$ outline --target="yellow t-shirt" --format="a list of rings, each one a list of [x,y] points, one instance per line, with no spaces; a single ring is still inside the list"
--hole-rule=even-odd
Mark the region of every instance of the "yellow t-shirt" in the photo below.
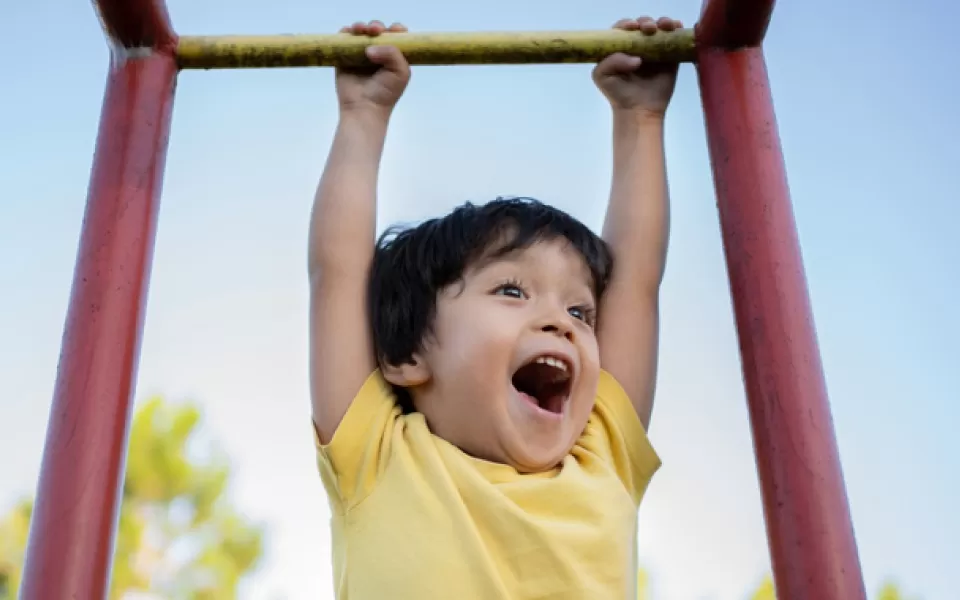
[[[625,392],[610,374],[601,372],[595,408],[581,437],[559,467],[546,473],[519,474],[511,467],[474,458],[430,432],[421,413],[402,414],[388,385],[377,370],[364,383],[328,445],[317,444],[319,470],[332,507],[333,573],[338,600],[620,600],[637,598],[636,529],[638,507],[649,481],[661,464]]]

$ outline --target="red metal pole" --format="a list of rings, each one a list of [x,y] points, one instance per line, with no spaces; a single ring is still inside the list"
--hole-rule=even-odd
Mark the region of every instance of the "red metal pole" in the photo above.
[[[772,15],[775,0],[705,0],[696,29],[697,44],[702,47],[735,49],[742,47],[760,45],[764,38]]]
[[[731,291],[738,330],[743,371],[777,595],[780,600],[860,600],[866,597],[825,384],[762,48],[725,49],[699,44],[697,67]],[[709,39],[760,39],[770,15],[765,19],[753,18],[755,32],[745,28],[729,36],[722,31],[709,32]],[[705,14],[730,14],[718,5],[705,7]]]
[[[177,69],[173,53],[174,37],[161,2],[103,2],[99,8],[113,46],[65,329],[19,597],[23,600],[95,599],[107,597],[113,546],[121,496],[132,392],[134,387]],[[144,41],[157,46],[132,47]]]

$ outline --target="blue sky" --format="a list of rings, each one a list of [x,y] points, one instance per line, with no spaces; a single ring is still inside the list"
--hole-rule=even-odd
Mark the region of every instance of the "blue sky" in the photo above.
[[[960,552],[960,442],[950,437],[960,416],[960,319],[954,302],[960,289],[960,241],[953,237],[960,214],[960,122],[956,115],[956,48],[938,25],[960,20],[960,9],[944,0],[812,2],[783,2],[774,16],[766,48],[785,156],[864,572],[871,591],[890,576],[929,600],[956,598],[955,561]],[[182,73],[177,95],[137,393],[201,402],[207,433],[232,455],[237,470],[232,495],[243,510],[272,527],[265,564],[246,589],[246,598],[329,598],[329,511],[313,465],[307,394],[305,243],[309,207],[335,124],[335,103],[328,69]],[[662,368],[651,436],[664,461],[641,511],[640,551],[661,599],[734,600],[758,581],[769,565],[701,111],[692,67],[685,66],[668,119],[667,144],[674,215],[672,243],[664,289]],[[0,422],[7,424],[0,439],[0,510],[34,491],[75,256],[108,56],[95,14],[84,1],[40,0],[0,8],[0,63],[5,83],[0,107]],[[607,191],[610,159],[609,113],[585,66],[418,68],[389,133],[381,187],[381,225],[436,214],[461,202],[514,194],[540,197],[599,227]],[[401,20],[418,30],[562,29],[601,28],[640,11],[695,21],[700,5],[692,0],[588,3],[563,1],[452,3],[435,0],[323,3],[298,0],[170,0],[170,11],[181,34],[323,32],[360,18]]]

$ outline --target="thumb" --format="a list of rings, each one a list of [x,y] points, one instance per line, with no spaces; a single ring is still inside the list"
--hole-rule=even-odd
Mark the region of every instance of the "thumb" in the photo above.
[[[366,55],[371,62],[381,66],[387,70],[395,72],[399,74],[406,72],[409,67],[408,63],[399,49],[393,46],[368,46],[365,51]]]
[[[598,64],[594,71],[594,77],[599,78],[607,76],[632,73],[638,69],[642,63],[642,59],[637,56],[633,56],[622,53],[616,53],[607,57]]]

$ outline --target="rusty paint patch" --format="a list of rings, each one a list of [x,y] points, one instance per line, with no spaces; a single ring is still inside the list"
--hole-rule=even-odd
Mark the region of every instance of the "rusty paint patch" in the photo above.
[[[594,63],[613,53],[620,52],[637,55],[654,62],[692,62],[695,58],[695,42],[692,28],[671,32],[659,32],[653,35],[615,30],[567,32],[449,33],[423,33],[385,34],[374,39],[343,34],[317,35],[243,36],[181,36],[176,52],[179,68],[186,69],[274,68],[281,67],[357,67],[370,65],[364,54],[365,48],[376,43],[396,45],[413,65],[467,65],[573,63]]]

